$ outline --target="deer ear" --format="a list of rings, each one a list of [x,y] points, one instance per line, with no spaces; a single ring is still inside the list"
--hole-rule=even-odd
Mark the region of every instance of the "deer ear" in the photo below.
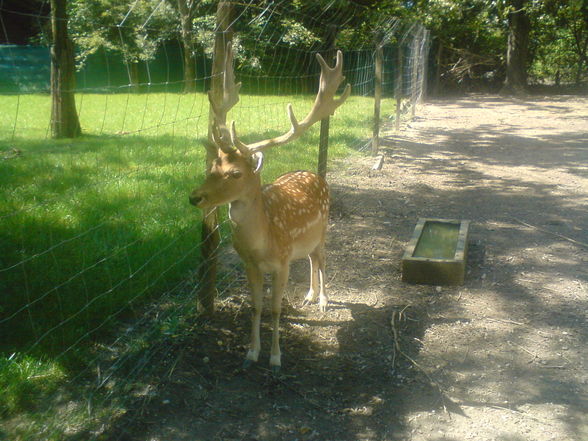
[[[263,167],[263,163],[264,157],[262,152],[256,152],[252,154],[251,159],[254,174],[258,174],[261,170]]]

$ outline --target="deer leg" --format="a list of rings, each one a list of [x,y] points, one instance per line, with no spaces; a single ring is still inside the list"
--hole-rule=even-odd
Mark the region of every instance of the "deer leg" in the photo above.
[[[318,256],[315,249],[309,256],[310,270],[310,287],[308,292],[303,301],[303,306],[313,303],[316,299],[319,288],[319,261]]]
[[[325,293],[324,281],[325,273],[325,256],[324,247],[321,243],[309,256],[311,271],[311,276],[310,289],[303,302],[303,306],[309,304],[315,301],[318,293],[319,301],[319,305],[321,312],[325,312],[328,304],[328,298]]]
[[[325,312],[327,310],[328,302],[328,298],[325,292],[325,263],[326,259],[325,256],[324,245],[320,244],[317,254],[318,258],[318,268],[319,284],[320,288],[319,293],[319,307],[321,312]]]
[[[287,264],[273,274],[272,289],[272,328],[273,326],[271,353],[270,354],[270,368],[274,374],[278,372],[281,366],[281,354],[279,344],[279,324],[281,312],[282,298],[289,274],[289,265]]]
[[[257,362],[260,350],[260,326],[262,309],[263,293],[263,274],[255,265],[247,265],[246,271],[251,293],[252,320],[251,335],[251,341],[249,350],[248,350],[244,364],[244,369],[250,366],[252,362]]]

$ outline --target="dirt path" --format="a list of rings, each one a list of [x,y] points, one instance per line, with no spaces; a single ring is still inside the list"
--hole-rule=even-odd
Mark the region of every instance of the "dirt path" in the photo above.
[[[195,330],[161,392],[119,438],[137,440],[276,440],[422,440],[579,441],[588,439],[588,183],[588,99],[572,97],[518,100],[482,96],[427,104],[399,135],[390,135],[383,148],[386,158],[382,172],[371,171],[371,157],[339,165],[329,178],[333,189],[332,218],[328,247],[328,289],[332,301],[330,310],[323,314],[315,307],[300,308],[307,286],[307,262],[294,265],[283,321],[283,376],[274,380],[266,369],[269,342],[268,315],[264,317],[262,340],[265,349],[260,365],[246,372],[240,371],[249,320],[243,289],[223,301],[216,317]],[[466,285],[454,288],[402,284],[399,261],[418,217],[462,218],[472,220]]]

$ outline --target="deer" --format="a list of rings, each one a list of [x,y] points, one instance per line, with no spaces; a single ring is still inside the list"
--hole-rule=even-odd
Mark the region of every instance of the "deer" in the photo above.
[[[235,84],[232,47],[229,43],[225,52],[222,97],[215,98],[212,92],[208,93],[212,116],[211,139],[217,154],[202,185],[191,192],[189,199],[191,204],[205,211],[227,204],[232,231],[233,246],[244,264],[251,297],[252,315],[250,344],[243,366],[244,370],[257,362],[261,348],[260,337],[264,274],[271,273],[271,305],[272,339],[269,365],[272,373],[279,373],[281,365],[281,353],[279,343],[279,326],[283,294],[289,277],[290,263],[294,260],[308,257],[310,262],[310,287],[302,306],[314,303],[318,297],[319,311],[326,312],[329,298],[325,292],[325,243],[329,211],[329,187],[324,179],[310,171],[295,171],[281,175],[272,184],[262,185],[260,174],[263,164],[263,152],[271,148],[289,143],[298,138],[318,121],[331,115],[350,95],[351,87],[348,83],[340,97],[334,97],[344,78],[341,50],[337,52],[335,66],[331,69],[320,54],[315,54],[321,69],[318,92],[310,111],[300,122],[295,116],[291,104],[286,105],[291,127],[287,132],[276,137],[247,144],[241,141],[237,135],[235,121],[227,127],[227,113],[239,100],[240,83]]]

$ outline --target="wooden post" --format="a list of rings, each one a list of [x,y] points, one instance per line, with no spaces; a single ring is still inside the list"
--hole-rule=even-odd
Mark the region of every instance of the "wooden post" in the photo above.
[[[411,118],[414,119],[416,106],[418,99],[418,74],[419,64],[421,60],[421,47],[420,42],[421,34],[420,29],[413,38],[411,45],[411,98]]]
[[[327,170],[328,152],[329,136],[330,116],[321,120],[320,131],[318,166],[318,173],[322,178],[326,178]],[[325,58],[330,65],[335,54],[335,45],[338,29],[336,25],[330,25],[327,34],[325,44],[327,50]]]
[[[430,45],[430,31],[425,28],[423,35],[423,40],[421,44],[421,59],[422,67],[421,74],[422,80],[421,93],[419,97],[419,104],[421,104],[427,99],[428,91],[428,66]]]
[[[381,114],[382,81],[383,51],[381,35],[377,34],[375,41],[376,50],[375,51],[375,71],[374,106],[373,132],[372,141],[372,147],[371,151],[374,156],[378,153],[379,147],[380,122]]]
[[[217,209],[204,211],[201,236],[202,243],[201,248],[202,264],[199,269],[198,278],[200,285],[198,292],[198,309],[205,314],[213,314],[215,307],[214,302],[216,295],[217,261],[217,251],[220,240],[220,235],[218,229],[218,218]],[[232,6],[230,2],[221,1],[218,5],[213,64],[211,76],[211,91],[214,97],[223,96],[223,79],[222,74],[227,43],[232,40],[232,33],[230,29]],[[208,139],[206,147],[206,174],[210,170],[212,163],[217,157],[217,150],[212,140],[212,126],[213,118],[211,108],[209,112]]]
[[[81,135],[81,129],[75,105],[75,94],[74,57],[73,44],[68,35],[68,28],[66,0],[51,0],[51,18],[53,41],[51,49],[51,90],[52,98],[51,129],[53,138],[73,138]]]
[[[399,132],[400,126],[401,104],[402,99],[403,87],[403,49],[404,38],[398,42],[397,55],[397,64],[395,96],[396,100],[395,130]]]

